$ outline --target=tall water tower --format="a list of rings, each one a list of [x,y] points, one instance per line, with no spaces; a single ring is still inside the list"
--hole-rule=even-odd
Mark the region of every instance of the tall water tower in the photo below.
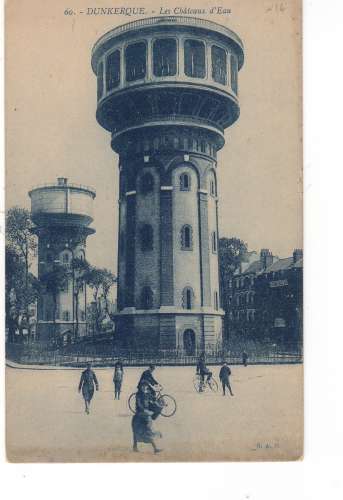
[[[132,349],[183,349],[186,355],[219,343],[222,338],[222,310],[220,306],[218,260],[218,208],[217,153],[224,145],[224,130],[235,122],[239,115],[238,90],[238,71],[242,67],[244,56],[242,42],[234,32],[213,22],[189,17],[170,17],[166,16],[139,20],[118,27],[102,36],[93,47],[92,67],[97,77],[97,122],[111,133],[111,146],[119,156],[119,186],[118,310],[116,328],[121,342]]]
[[[76,333],[76,323],[78,323],[78,336],[86,336],[86,308],[87,304],[86,285],[82,286],[78,296],[78,301],[75,300],[75,289],[74,276],[71,265],[73,258],[85,259],[86,251],[86,237],[96,231],[88,226],[93,220],[93,201],[95,197],[95,191],[87,186],[68,183],[67,178],[58,178],[57,183],[47,184],[36,187],[30,191],[32,220],[36,225],[36,233],[38,237],[38,277],[40,278],[54,268],[58,264],[65,266],[68,273],[68,280],[63,290],[59,291],[57,295],[55,321],[54,320],[54,302],[52,294],[45,293],[38,302],[37,319],[37,336],[39,340],[61,340],[74,341]],[[78,310],[76,311],[76,301],[78,304]]]

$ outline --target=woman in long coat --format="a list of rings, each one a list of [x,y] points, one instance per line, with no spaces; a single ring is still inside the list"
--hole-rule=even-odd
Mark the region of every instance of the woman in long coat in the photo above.
[[[152,420],[151,416],[153,412],[149,410],[151,400],[151,396],[148,384],[143,382],[136,394],[136,412],[132,419],[133,443],[133,451],[138,452],[137,444],[140,442],[151,444],[155,453],[163,451],[157,447],[153,438],[162,437],[160,432],[154,432],[152,429]]]
[[[79,393],[82,389],[82,393],[85,403],[85,413],[89,414],[90,403],[93,397],[94,391],[94,385],[97,391],[99,390],[99,386],[98,381],[94,372],[91,368],[91,364],[87,362],[87,369],[82,372],[80,381],[78,389]]]

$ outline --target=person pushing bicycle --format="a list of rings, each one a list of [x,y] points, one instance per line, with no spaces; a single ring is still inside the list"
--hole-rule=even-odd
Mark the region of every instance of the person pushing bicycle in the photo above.
[[[202,353],[199,358],[196,369],[196,374],[201,376],[200,377],[201,383],[199,391],[201,392],[203,391],[203,387],[205,383],[205,376],[207,376],[206,381],[208,383],[212,376],[212,372],[207,368],[205,360],[205,355],[206,354]]]
[[[157,401],[157,392],[161,386],[157,380],[153,377],[153,373],[155,369],[155,365],[149,365],[149,368],[143,372],[138,383],[137,387],[139,392],[141,390],[142,386],[147,385],[150,394],[151,400],[149,407],[153,413],[151,418],[155,421],[160,414],[162,409],[162,408]]]

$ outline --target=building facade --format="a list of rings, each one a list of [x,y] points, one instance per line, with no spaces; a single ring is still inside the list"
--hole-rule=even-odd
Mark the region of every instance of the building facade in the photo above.
[[[72,342],[76,335],[80,337],[86,335],[87,326],[86,315],[87,306],[86,287],[84,282],[76,291],[75,280],[75,272],[72,267],[73,258],[84,260],[86,255],[86,237],[96,231],[88,226],[93,220],[93,201],[95,197],[95,191],[89,187],[68,183],[67,178],[59,178],[56,183],[36,187],[30,191],[32,219],[36,226],[35,231],[38,237],[38,279],[53,271],[57,266],[62,265],[67,272],[67,279],[62,289],[57,290],[56,304],[52,293],[45,292],[38,301],[37,314],[37,327],[36,336],[37,340]]]
[[[119,156],[119,213],[118,288],[116,326],[118,342],[132,349],[182,349],[191,356],[197,348],[203,349],[221,342],[223,312],[220,308],[218,261],[218,208],[217,153],[224,145],[224,130],[236,121],[239,115],[237,74],[243,63],[243,44],[234,32],[214,23],[188,17],[166,17],[135,21],[114,29],[100,38],[93,48],[92,66],[97,78],[97,120],[111,135],[111,146]]]
[[[268,249],[262,249],[259,257],[235,273],[229,284],[229,294],[228,299],[226,340],[231,347],[249,340],[274,343],[281,345],[296,345],[302,342],[302,286],[303,272],[302,250],[296,249],[291,257],[282,259],[275,257]]]

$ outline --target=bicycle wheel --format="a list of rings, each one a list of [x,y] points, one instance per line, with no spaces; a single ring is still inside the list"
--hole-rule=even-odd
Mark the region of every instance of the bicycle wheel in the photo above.
[[[197,392],[200,392],[201,382],[200,376],[199,375],[195,375],[193,378],[193,383],[194,387]]]
[[[132,393],[129,398],[128,400],[128,404],[129,408],[132,413],[136,413],[136,393]]]
[[[172,396],[165,394],[159,397],[157,401],[159,405],[161,405],[162,409],[161,411],[161,415],[165,417],[170,417],[174,415],[176,411],[177,407],[175,399]]]
[[[208,385],[213,392],[217,392],[218,390],[218,384],[214,378],[212,378],[208,381]]]

